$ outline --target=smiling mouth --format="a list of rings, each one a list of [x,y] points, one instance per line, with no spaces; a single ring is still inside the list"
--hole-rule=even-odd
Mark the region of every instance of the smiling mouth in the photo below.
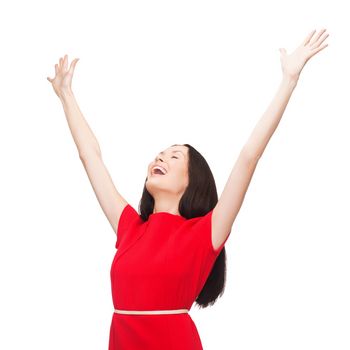
[[[167,171],[162,167],[157,165],[153,167],[151,171],[151,175],[166,175],[167,173]]]

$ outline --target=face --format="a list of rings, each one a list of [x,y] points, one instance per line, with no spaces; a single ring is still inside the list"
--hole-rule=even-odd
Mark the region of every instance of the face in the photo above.
[[[188,183],[188,147],[180,145],[178,146],[172,146],[159,153],[151,163],[149,164],[146,185],[148,192],[152,195],[154,199],[161,194],[176,196],[181,197],[187,187]],[[158,171],[154,172],[153,167],[157,165],[161,166],[165,170],[165,174],[163,175]]]

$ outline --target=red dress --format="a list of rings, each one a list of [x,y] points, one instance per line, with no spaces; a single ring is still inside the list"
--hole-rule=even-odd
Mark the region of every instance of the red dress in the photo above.
[[[116,253],[112,263],[110,272],[113,304],[115,309],[128,310],[155,310],[190,309],[203,287],[219,254],[227,239],[222,244],[216,251],[212,245],[211,232],[211,225],[212,209],[204,216],[188,219],[181,216],[165,212],[152,213],[147,221],[143,221],[137,211],[128,203],[124,208],[120,217],[117,232]],[[188,313],[170,314],[154,314],[142,315],[114,313],[114,309],[109,336],[109,350],[202,350],[202,344],[195,324]]]

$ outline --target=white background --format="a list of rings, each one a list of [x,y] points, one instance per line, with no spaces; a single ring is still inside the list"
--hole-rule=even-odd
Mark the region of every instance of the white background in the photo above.
[[[252,1],[130,1],[81,1],[6,1],[0,7],[1,55],[0,148],[1,152],[0,293],[0,349],[75,349],[107,349],[110,324],[113,312],[109,272],[115,252],[115,234],[100,207],[80,160],[59,100],[46,77],[54,77],[54,66],[66,53],[70,62],[79,56],[73,80],[73,90],[83,113],[99,142],[105,163],[118,190],[134,208],[138,206],[149,162],[160,152],[174,143],[190,143],[206,158],[213,172],[220,196],[240,150],[276,92],[282,76],[278,48],[283,47],[290,53],[314,29],[327,28],[329,46],[314,56],[306,65],[281,121],[260,160],[226,246],[227,258],[227,282],[224,296],[211,308],[198,311],[194,305],[189,313],[197,325],[205,350],[216,349],[254,350],[259,349],[350,349],[349,219],[349,61],[349,22],[346,2]]]

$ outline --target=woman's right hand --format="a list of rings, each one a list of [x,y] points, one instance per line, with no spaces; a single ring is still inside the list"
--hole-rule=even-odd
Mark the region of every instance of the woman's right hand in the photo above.
[[[71,64],[67,71],[68,63],[68,57],[66,54],[63,59],[61,57],[59,60],[59,64],[55,64],[55,77],[53,78],[47,77],[47,80],[52,83],[53,88],[58,97],[61,97],[64,93],[73,91],[71,87],[74,70],[77,62],[79,58],[74,59]]]

